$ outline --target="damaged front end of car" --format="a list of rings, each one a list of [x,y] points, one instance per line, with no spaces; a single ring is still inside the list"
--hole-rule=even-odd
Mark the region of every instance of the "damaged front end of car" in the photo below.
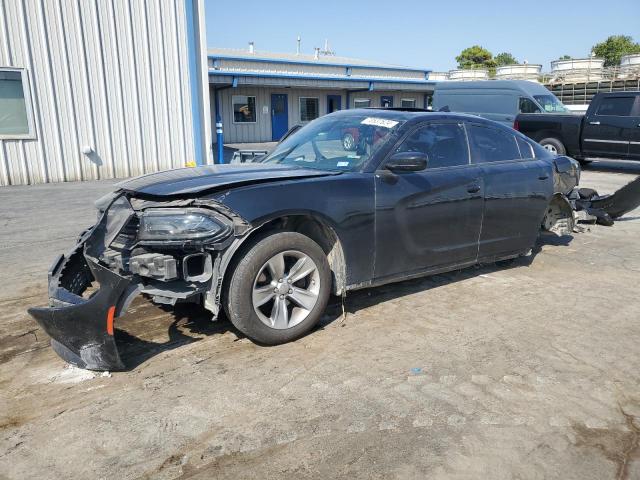
[[[129,196],[122,190],[96,202],[100,212],[97,223],[81,235],[73,249],[67,254],[56,259],[49,272],[49,306],[32,308],[28,311],[52,339],[52,347],[66,361],[79,367],[94,370],[120,370],[124,368],[114,337],[114,319],[124,314],[133,299],[139,294],[147,294],[156,303],[172,305],[182,302],[200,302],[217,316],[221,278],[217,272],[222,253],[233,241],[235,236],[246,231],[247,224],[223,206],[209,200],[187,199],[160,201]]]

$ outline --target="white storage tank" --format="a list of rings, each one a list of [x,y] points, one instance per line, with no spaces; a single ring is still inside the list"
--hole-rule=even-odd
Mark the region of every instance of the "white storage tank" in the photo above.
[[[449,80],[449,73],[447,72],[430,72],[428,75],[428,80],[431,81],[444,81]]]
[[[568,82],[572,83],[594,81],[598,81],[603,79],[604,58],[590,57],[589,58],[562,60],[551,61],[552,77],[552,82]]]
[[[515,80],[519,79],[523,80],[538,81],[542,69],[542,65],[532,64],[514,64],[510,65],[505,65],[496,68],[496,79]]]
[[[488,80],[489,77],[488,70],[484,69],[459,69],[455,70],[449,70],[449,80],[454,81],[463,81],[484,80]]]
[[[620,68],[620,78],[628,78],[640,75],[640,54],[633,54],[621,57]]]

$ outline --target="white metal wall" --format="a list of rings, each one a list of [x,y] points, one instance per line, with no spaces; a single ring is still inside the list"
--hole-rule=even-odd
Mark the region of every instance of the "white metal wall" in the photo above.
[[[182,0],[0,0],[0,66],[24,67],[28,72],[36,132],[35,140],[0,140],[0,182],[4,185],[125,177],[181,166],[195,159],[194,124],[201,127],[199,119],[194,120],[190,75],[194,75],[189,59],[187,4]],[[90,147],[91,153],[82,154],[83,147]]]
[[[219,92],[222,114],[224,137],[224,143],[235,143],[268,142],[272,141],[271,120],[271,93],[277,93],[288,94],[288,120],[289,128],[300,123],[299,97],[315,97],[319,99],[319,113],[324,116],[327,112],[327,95],[341,95],[341,108],[346,109],[346,92],[342,90],[289,88],[257,87],[244,86],[224,89]],[[395,107],[401,106],[401,99],[416,99],[416,107],[423,108],[425,92],[373,91],[375,92],[354,92],[350,94],[350,108],[354,108],[354,99],[371,99],[371,107],[381,107],[381,96],[391,96]],[[233,123],[232,97],[235,95],[256,96],[256,123]],[[211,87],[211,110],[215,116],[213,97],[213,87]]]

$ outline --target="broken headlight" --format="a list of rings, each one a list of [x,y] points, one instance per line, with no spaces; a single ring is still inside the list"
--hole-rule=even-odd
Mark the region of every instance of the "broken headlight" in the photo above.
[[[218,221],[206,211],[198,209],[148,209],[141,214],[137,239],[150,241],[157,240],[167,241],[178,240],[205,240],[223,237],[230,231],[229,227]]]

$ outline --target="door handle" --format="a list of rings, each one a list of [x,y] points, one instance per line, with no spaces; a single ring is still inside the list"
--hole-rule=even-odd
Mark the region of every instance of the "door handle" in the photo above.
[[[539,180],[545,180],[549,178],[549,175],[547,174],[540,174],[538,177]]]
[[[590,121],[589,124],[592,125],[599,125],[601,124],[600,121]]]
[[[480,185],[477,184],[467,185],[467,192],[470,193],[475,193],[479,192],[481,188]]]

